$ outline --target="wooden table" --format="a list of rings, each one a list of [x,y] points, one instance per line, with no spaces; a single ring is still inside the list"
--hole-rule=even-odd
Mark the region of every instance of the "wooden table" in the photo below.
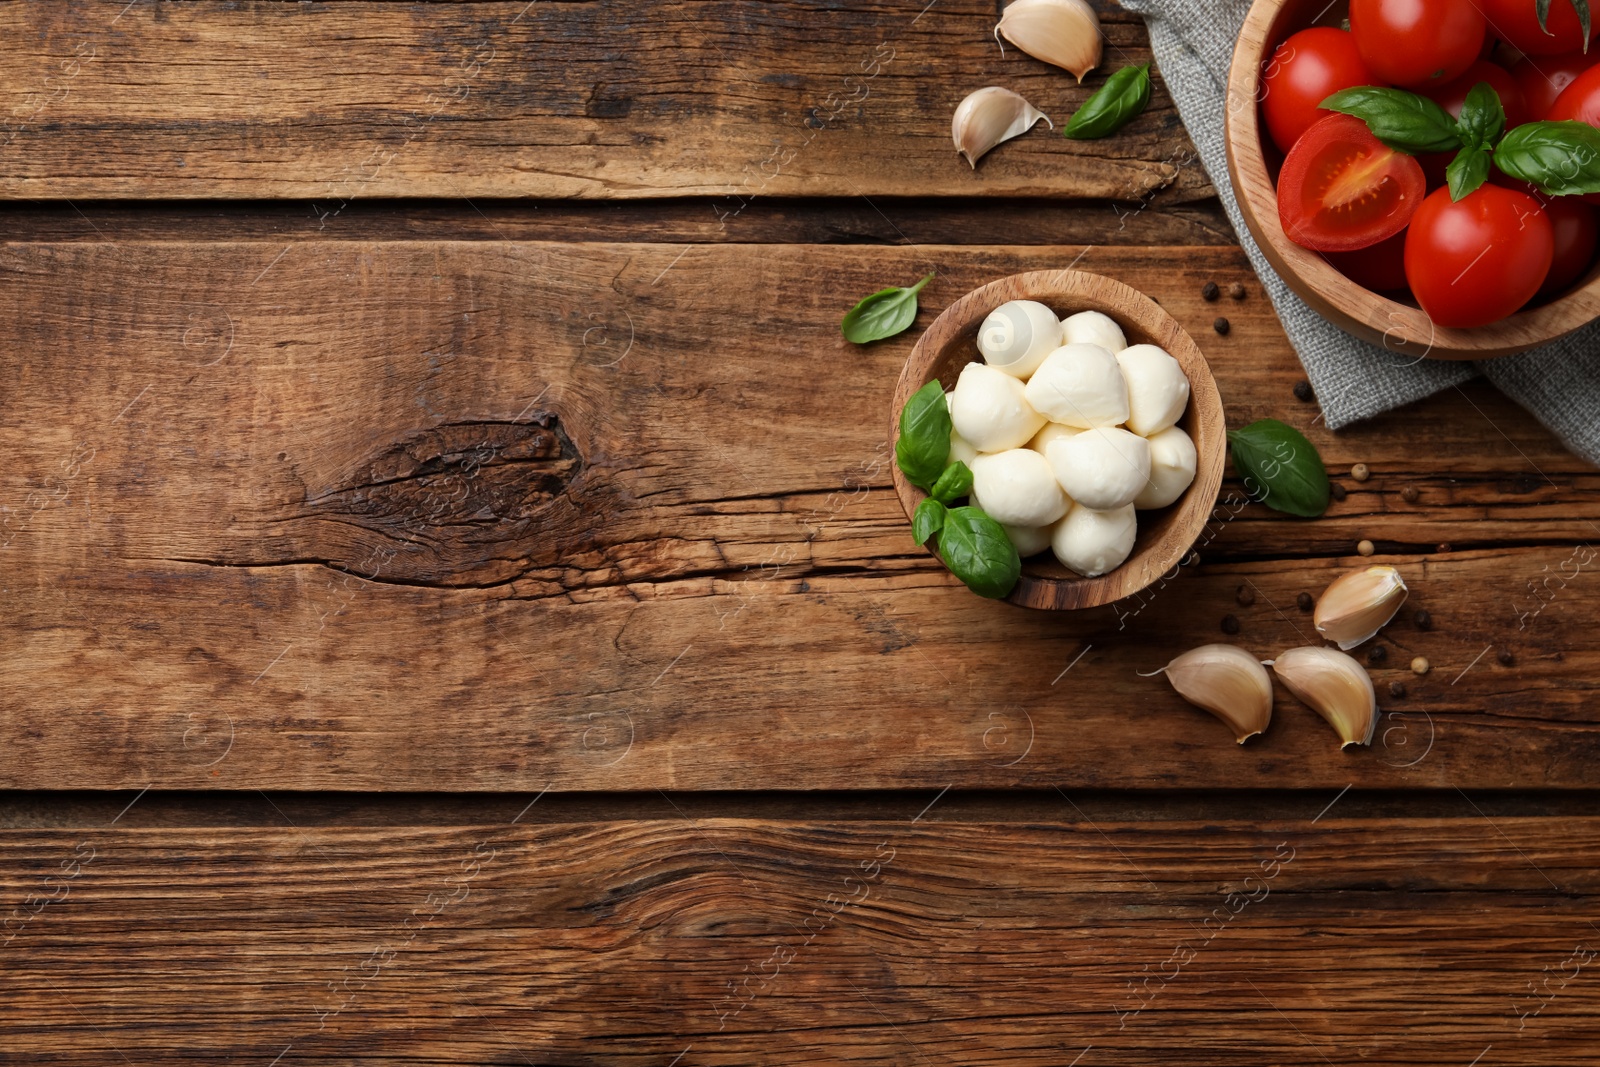
[[[1292,391],[1302,372],[1238,247],[1164,89],[1124,134],[1083,145],[1038,130],[967,169],[947,140],[951,109],[971,87],[1005,83],[1063,120],[1091,88],[992,41],[993,3],[475,2],[115,2],[0,5],[3,387],[0,393],[0,1061],[21,1063],[768,1064],[1594,1064],[1600,1044],[1600,835],[1594,550],[1600,476],[1480,381],[1336,435]],[[1149,291],[1202,342],[1233,426],[1272,415],[1308,432],[1347,495],[1310,523],[1248,505],[1209,532],[1198,563],[1141,601],[1075,614],[1032,613],[971,597],[914,544],[888,479],[887,400],[916,332],[860,349],[839,339],[839,315],[864,293],[936,270],[918,327],[972,286],[1014,271],[1075,264]],[[1238,643],[1265,657],[1315,636],[1295,601],[1353,564],[1362,537],[1405,573],[1413,594],[1372,669],[1385,713],[1371,749],[1341,753],[1325,724],[1284,696],[1269,734],[1244,748],[1146,672],[1238,620]],[[1142,24],[1102,1],[1110,65],[1150,58]]]

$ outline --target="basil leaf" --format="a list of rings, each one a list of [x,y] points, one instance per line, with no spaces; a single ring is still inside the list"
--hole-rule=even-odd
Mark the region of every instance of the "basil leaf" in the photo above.
[[[1480,187],[1487,180],[1490,163],[1490,151],[1486,146],[1463,147],[1446,169],[1446,177],[1452,201],[1459,201]]]
[[[1505,115],[1502,104],[1494,88],[1488,82],[1478,82],[1466,95],[1456,127],[1461,142],[1464,146],[1492,148],[1504,131]]]
[[[1435,101],[1401,90],[1369,86],[1346,89],[1333,94],[1321,102],[1321,108],[1354,116],[1364,121],[1372,133],[1387,147],[1410,154],[1452,151],[1461,146],[1454,119]]]
[[[930,497],[925,499],[918,504],[913,515],[913,535],[918,545],[924,545],[928,540],[942,529],[946,521],[947,509],[940,501]]]
[[[1149,102],[1151,91],[1149,64],[1141,66],[1127,66],[1112,74],[1101,88],[1091,95],[1072,117],[1062,130],[1063,136],[1073,139],[1099,139],[1117,131],[1144,111]]]
[[[1017,550],[1000,524],[977,507],[965,506],[949,510],[939,537],[940,553],[947,567],[974,592],[987,598],[1000,599],[1009,594],[1019,580],[1021,562]]]
[[[930,495],[942,503],[947,504],[956,499],[969,495],[973,484],[973,473],[962,461],[954,461],[946,467],[933,486]]]
[[[844,337],[853,343],[862,344],[894,336],[909,328],[915,318],[918,308],[917,295],[934,276],[931,272],[910,288],[892,287],[881,290],[862,299],[842,318],[841,329]]]
[[[900,415],[899,426],[900,433],[894,447],[898,466],[912,483],[925,491],[929,491],[944,472],[948,457],[952,427],[947,403],[940,383],[935,379],[919,389],[907,402]]]
[[[1320,456],[1308,440],[1295,429],[1277,420],[1264,418],[1228,435],[1235,467],[1243,478],[1251,495],[1273,509],[1302,517],[1318,517],[1327,509],[1330,493],[1328,477]]]
[[[1520,125],[1505,135],[1494,154],[1495,165],[1508,176],[1533,183],[1547,194],[1553,196],[1600,192],[1600,131],[1578,121],[1541,121]]]

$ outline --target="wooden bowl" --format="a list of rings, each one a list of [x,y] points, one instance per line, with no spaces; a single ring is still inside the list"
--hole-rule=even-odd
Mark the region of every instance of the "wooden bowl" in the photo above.
[[[898,415],[910,396],[935,377],[949,391],[967,363],[981,360],[976,339],[981,322],[998,306],[1015,299],[1039,300],[1062,317],[1084,310],[1101,311],[1120,323],[1130,344],[1151,343],[1166,349],[1179,363],[1190,381],[1191,399],[1180,425],[1193,440],[1197,451],[1196,478],[1188,490],[1168,508],[1138,512],[1138,535],[1131,555],[1121,566],[1099,577],[1083,577],[1063,567],[1048,553],[1023,561],[1022,576],[1007,600],[1020,606],[1047,610],[1098,607],[1137,593],[1176,569],[1206,526],[1221,486],[1225,457],[1225,423],[1220,398],[1207,363],[1194,341],[1158,304],[1131,287],[1107,277],[1073,270],[1049,270],[1017,274],[989,283],[963,296],[937,317],[916,344],[900,375],[891,414],[890,440],[898,439]],[[892,477],[908,520],[924,496],[895,465]]]
[[[1565,295],[1487,326],[1468,329],[1438,328],[1420,308],[1382,296],[1356,284],[1330,265],[1321,255],[1289,240],[1281,226],[1274,183],[1276,167],[1269,168],[1264,149],[1259,107],[1262,64],[1289,35],[1311,25],[1338,25],[1348,12],[1346,2],[1325,7],[1326,0],[1254,0],[1234,50],[1227,95],[1226,140],[1230,176],[1242,216],[1264,255],[1288,285],[1314,309],[1344,330],[1412,359],[1469,360],[1511,354],[1560,338],[1600,316],[1600,269],[1593,269]]]

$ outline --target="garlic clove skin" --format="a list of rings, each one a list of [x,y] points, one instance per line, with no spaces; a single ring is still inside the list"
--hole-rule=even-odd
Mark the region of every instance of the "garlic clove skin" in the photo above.
[[[1272,661],[1273,670],[1293,695],[1315,710],[1332,726],[1340,738],[1342,747],[1370,744],[1377,717],[1375,689],[1365,669],[1347,653],[1320,646],[1308,646],[1288,650]]]
[[[1003,528],[1017,550],[1020,557],[1024,559],[1048,550],[1051,546],[1054,525],[1034,527],[1022,527],[1002,524]]]
[[[1165,507],[1175,502],[1193,482],[1197,467],[1197,451],[1190,437],[1179,427],[1171,426],[1148,438],[1150,452],[1151,470],[1146,485],[1133,502],[1136,509],[1152,509]]]
[[[1393,618],[1407,597],[1408,589],[1396,567],[1379,565],[1342,575],[1327,587],[1318,601],[1313,619],[1316,630],[1324,639],[1334,642],[1343,650],[1353,649],[1371,639]]]
[[[1149,437],[1176,424],[1186,410],[1190,395],[1190,384],[1179,362],[1163,349],[1155,345],[1141,344],[1120,350],[1115,357],[1127,383],[1129,399],[1128,429],[1141,436]]]
[[[988,364],[1020,380],[1027,380],[1050,353],[1060,346],[1061,324],[1055,313],[1042,303],[1029,300],[1015,300],[1003,304],[988,315],[978,331],[978,349]]]
[[[1028,381],[1025,394],[1031,406],[1051,421],[1083,429],[1122,425],[1129,416],[1128,388],[1116,358],[1108,350],[1092,344],[1072,344],[1063,346],[1050,353]]]
[[[1151,471],[1151,448],[1146,440],[1118,427],[1090,429],[1071,437],[1050,442],[1045,454],[1062,489],[1077,503],[1092,509],[1109,510],[1131,505],[1148,484]]]
[[[1098,311],[1084,311],[1069,316],[1062,321],[1062,345],[1081,344],[1095,344],[1109,352],[1116,354],[1128,346],[1122,329],[1112,318]]]
[[[1053,441],[1072,437],[1085,431],[1081,428],[1075,427],[1070,427],[1054,422],[1047,422],[1027,443],[1026,447],[1042,453],[1046,451],[1049,444]]]
[[[955,147],[974,170],[977,160],[998,144],[1027,132],[1041,119],[1051,121],[1020,95],[1004,88],[991,86],[979,89],[968,95],[956,108],[952,121],[952,135]]]
[[[1018,379],[985,364],[973,362],[963,368],[951,398],[951,416],[955,431],[981,453],[1005,451],[1023,446],[1044,424],[1045,418],[1034,410],[1026,399],[1023,385]]]
[[[1188,702],[1209,712],[1232,729],[1239,744],[1264,732],[1270,723],[1273,700],[1271,679],[1265,667],[1253,656],[1238,647],[1224,644],[1211,644],[1192,649],[1171,661],[1162,671],[1173,688]]]
[[[1085,0],[1015,0],[1004,9],[995,31],[1035,58],[1063,68],[1074,74],[1079,82],[1101,62],[1103,40],[1098,16]]]
[[[972,501],[1000,524],[1024,527],[1042,527],[1055,522],[1067,512],[1069,501],[1058,484],[1050,463],[1039,453],[1026,448],[1018,448],[997,453],[980,455],[970,465],[973,476]]]
[[[1133,548],[1136,534],[1136,517],[1132,505],[1110,510],[1097,510],[1075,503],[1053,529],[1051,546],[1056,557],[1067,568],[1085,577],[1095,577],[1113,570],[1125,561]]]

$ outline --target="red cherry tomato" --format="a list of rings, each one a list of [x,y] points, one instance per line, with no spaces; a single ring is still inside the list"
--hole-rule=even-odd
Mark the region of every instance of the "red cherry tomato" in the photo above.
[[[1478,83],[1486,82],[1496,91],[1506,116],[1505,130],[1529,121],[1522,88],[1507,70],[1491,62],[1476,60],[1457,78],[1445,84],[1424,89],[1423,94],[1438,103],[1455,118],[1459,118],[1467,95]]]
[[[1551,121],[1578,120],[1593,126],[1600,126],[1600,67],[1591,67],[1574,79],[1557,97],[1546,117]]]
[[[1278,193],[1280,220],[1287,235],[1302,246],[1319,251],[1350,251],[1371,246],[1402,230],[1425,197],[1425,184],[1421,166],[1411,157],[1384,146],[1358,118],[1335,113],[1317,122],[1299,139],[1287,155],[1280,174]]]
[[[1319,104],[1333,93],[1351,87],[1373,84],[1373,78],[1362,61],[1351,34],[1329,27],[1316,27],[1295,33],[1281,44],[1264,67],[1262,82],[1262,104],[1266,125],[1273,141],[1286,153],[1308,128],[1331,112],[1320,110]]]
[[[1528,121],[1540,121],[1546,118],[1560,93],[1590,67],[1593,57],[1577,52],[1551,56],[1525,57],[1511,66],[1510,72],[1521,89]]]
[[[1381,292],[1405,289],[1407,282],[1404,267],[1404,247],[1407,233],[1403,231],[1370,247],[1350,252],[1325,254],[1328,262],[1358,284],[1370,290]]]
[[[1545,28],[1540,28],[1535,0],[1473,0],[1486,18],[1492,33],[1508,42],[1519,51],[1529,56],[1546,56],[1581,50],[1585,42],[1580,21],[1570,0],[1554,0],[1550,3]]]
[[[1555,240],[1550,220],[1535,197],[1488,183],[1457,202],[1453,202],[1446,188],[1430,194],[1413,216],[1405,245],[1405,271],[1412,293],[1436,325],[1462,329],[1486,325],[1514,313],[1535,295],[1551,268]]]
[[[1365,65],[1379,80],[1406,87],[1444,84],[1461,75],[1480,54],[1486,34],[1486,21],[1476,6],[1467,0],[1351,0],[1349,14],[1351,30]]]
[[[1554,242],[1552,264],[1543,284],[1538,292],[1538,297],[1552,297],[1561,293],[1586,272],[1592,262],[1600,230],[1593,208],[1573,196],[1552,197],[1544,201],[1544,209],[1551,222]]]

